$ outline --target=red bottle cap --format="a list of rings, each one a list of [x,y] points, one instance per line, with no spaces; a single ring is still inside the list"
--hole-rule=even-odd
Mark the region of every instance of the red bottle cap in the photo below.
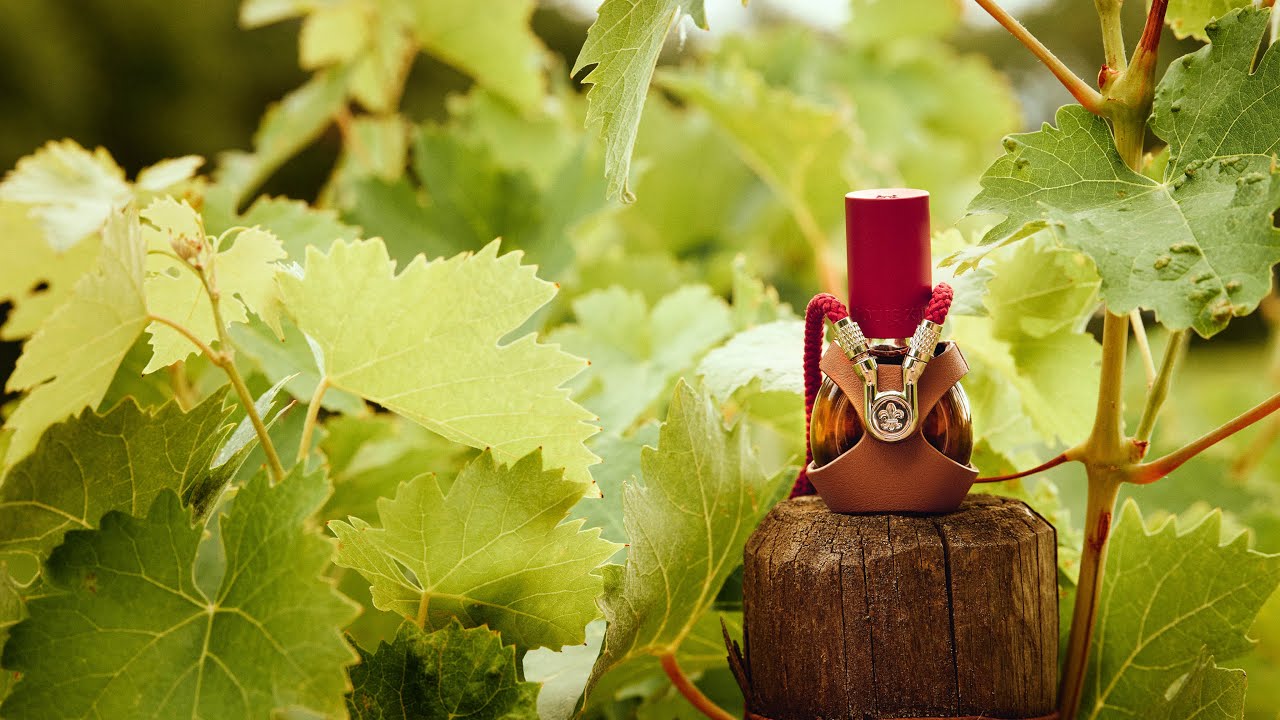
[[[847,256],[850,314],[868,338],[909,338],[922,319],[932,291],[929,206],[929,192],[916,189],[891,188],[850,192],[845,197]]]

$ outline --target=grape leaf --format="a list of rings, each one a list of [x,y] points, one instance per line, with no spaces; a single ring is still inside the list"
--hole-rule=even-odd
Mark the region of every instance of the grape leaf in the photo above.
[[[479,252],[428,263],[419,256],[397,275],[383,243],[377,240],[351,244],[337,242],[326,255],[309,247],[304,278],[284,273],[278,277],[284,300],[297,325],[323,352],[326,383],[372,400],[456,442],[491,450],[500,461],[512,461],[541,446],[550,465],[567,469],[567,477],[579,483],[591,482],[587,467],[597,460],[582,442],[596,431],[588,422],[593,416],[571,400],[561,385],[579,372],[583,362],[527,335],[501,346],[498,341],[519,327],[555,294],[554,286],[537,278],[532,267],[520,265],[520,253],[499,256],[496,241]]]
[[[1224,328],[1232,316],[1248,314],[1270,290],[1272,265],[1280,260],[1280,229],[1273,227],[1272,214],[1280,205],[1280,173],[1270,155],[1280,146],[1280,130],[1272,120],[1280,110],[1280,99],[1270,92],[1280,78],[1280,54],[1270,49],[1252,74],[1253,60],[1267,22],[1267,11],[1246,10],[1228,13],[1211,33],[1213,44],[1174,63],[1157,88],[1151,128],[1170,143],[1171,156],[1162,182],[1128,170],[1115,151],[1106,122],[1075,105],[1061,108],[1057,117],[1058,127],[1006,138],[1006,154],[989,169],[970,212],[1006,214],[1006,219],[987,234],[984,243],[999,243],[1019,238],[1036,227],[1051,226],[1062,243],[1091,255],[1102,278],[1101,292],[1112,312],[1123,313],[1140,306],[1155,310],[1160,321],[1172,330],[1191,327],[1206,338]]]
[[[239,231],[229,249],[219,247],[215,238],[204,238],[199,217],[187,202],[166,198],[153,202],[141,215],[152,224],[143,228],[143,235],[152,251],[149,255],[146,288],[148,307],[156,315],[178,323],[208,345],[220,337],[209,298],[201,279],[171,253],[171,242],[184,238],[209,243],[215,252],[206,261],[212,265],[223,320],[230,324],[248,322],[248,311],[254,312],[279,333],[278,303],[274,277],[285,254],[281,242],[271,233],[255,228]],[[147,327],[155,354],[142,372],[149,373],[183,360],[199,350],[188,338],[165,324],[154,322]]]
[[[798,320],[780,320],[748,329],[735,335],[723,345],[709,352],[698,366],[697,374],[704,379],[705,386],[716,399],[723,402],[737,391],[756,380],[760,381],[759,392],[783,392],[804,396],[804,382],[802,366],[804,323]]]
[[[857,162],[864,153],[855,135],[848,114],[819,104],[785,89],[769,86],[761,75],[744,67],[731,66],[701,73],[681,72],[661,73],[658,83],[681,99],[707,112],[729,138],[743,161],[759,176],[790,211],[801,231],[815,238],[824,238],[841,217],[842,205],[831,200],[866,182],[858,177],[854,167],[869,165]]]
[[[97,236],[87,237],[64,251],[54,250],[45,240],[37,219],[30,216],[30,206],[0,200],[0,241],[6,261],[0,268],[0,301],[12,305],[0,331],[0,340],[15,340],[27,337],[34,333],[49,315],[71,296],[76,281],[93,267],[98,256],[100,243]]]
[[[521,649],[559,646],[584,642],[583,628],[600,614],[595,602],[603,582],[597,568],[619,548],[599,536],[599,529],[581,530],[581,521],[561,523],[582,494],[582,485],[564,478],[560,470],[543,470],[541,453],[534,452],[510,466],[499,466],[488,451],[466,466],[446,491],[434,475],[422,475],[401,485],[394,500],[383,499],[377,504],[383,528],[375,528],[359,518],[328,523],[339,540],[338,565],[360,571],[372,584],[374,606],[416,620],[431,629],[445,627],[456,617],[473,627],[486,624]]]
[[[35,153],[21,159],[0,184],[0,200],[35,206],[30,211],[43,228],[45,240],[55,251],[66,251],[86,237],[100,230],[111,214],[123,208],[132,198],[132,192],[123,172],[105,149],[100,148],[92,153],[71,140],[49,142]]]
[[[503,645],[502,637],[487,628],[465,629],[455,621],[429,634],[407,622],[402,625],[393,643],[382,643],[373,654],[358,648],[362,663],[350,671],[354,691],[348,696],[347,706],[352,718],[359,720],[450,720],[461,717],[477,720],[538,720],[537,705],[539,683],[520,681],[516,671],[515,647]]]
[[[220,233],[233,225],[248,227],[258,226],[279,238],[288,257],[297,260],[304,258],[306,247],[313,246],[326,251],[335,240],[356,240],[360,235],[360,230],[341,221],[333,210],[312,207],[300,201],[283,198],[272,198],[263,196],[258,198],[244,214],[223,226],[215,226],[206,221],[207,229],[212,233]]]
[[[93,528],[107,511],[117,510],[141,516],[158,494],[167,489],[181,491],[206,481],[216,451],[230,431],[229,412],[222,409],[225,392],[218,392],[185,414],[173,401],[155,410],[142,410],[129,398],[101,416],[90,409],[50,427],[32,453],[11,468],[0,488],[0,555],[24,554],[41,562],[70,529]]]
[[[481,4],[459,3],[448,0],[425,0],[413,4],[415,35],[426,51],[472,76],[476,81],[527,113],[535,110],[543,98],[546,82],[542,72],[545,50],[528,24],[534,9],[534,0],[495,0]]]
[[[659,424],[651,421],[643,424],[624,437],[612,432],[604,432],[592,438],[589,445],[601,458],[601,466],[593,473],[600,491],[600,497],[583,497],[574,508],[570,516],[584,518],[587,527],[600,527],[602,538],[622,545],[610,560],[616,564],[625,561],[628,538],[624,527],[623,508],[624,485],[640,475],[643,447],[656,445],[659,437]]]
[[[632,658],[676,652],[711,605],[725,579],[740,565],[746,538],[785,489],[790,467],[769,479],[760,468],[741,424],[726,431],[719,411],[708,398],[681,381],[676,387],[657,447],[642,450],[643,483],[628,483],[623,490],[626,532],[632,540],[625,570],[617,571],[601,602],[608,624],[604,649],[593,670],[587,693],[608,671]]]
[[[356,616],[356,608],[318,577],[329,560],[332,547],[308,526],[308,517],[323,501],[328,487],[322,475],[305,476],[297,469],[273,487],[264,472],[240,489],[229,512],[220,518],[219,544],[225,556],[225,571],[215,583],[209,583],[212,567],[195,563],[203,528],[193,527],[176,494],[167,491],[158,496],[146,518],[136,519],[119,512],[107,513],[97,531],[71,531],[47,563],[47,577],[52,594],[28,602],[29,618],[13,628],[3,656],[3,667],[25,673],[1,709],[10,717],[78,716],[243,718],[268,716],[278,709],[296,707],[327,714],[342,714],[347,683],[343,667],[356,659],[339,630]]]
[[[570,73],[576,75],[587,66],[596,65],[581,81],[592,86],[588,93],[587,129],[602,137],[606,148],[605,165],[609,196],[629,202],[635,198],[629,187],[630,164],[643,108],[659,54],[670,29],[682,12],[690,14],[701,28],[707,29],[703,0],[659,0],[652,2],[635,2],[631,0],[604,0]]]
[[[1088,256],[1055,246],[1051,243],[1030,239],[1014,248],[1010,255],[993,263],[993,275],[987,283],[982,301],[993,321],[993,331],[997,336],[1010,341],[1047,337],[1063,330],[1080,330],[1097,305],[1097,294],[1100,281]]]
[[[1209,36],[1204,30],[1211,20],[1222,17],[1232,10],[1251,5],[1250,0],[1169,0],[1165,21],[1179,40],[1191,37],[1201,41],[1209,41]]]
[[[277,168],[321,135],[346,100],[346,74],[338,70],[324,70],[316,73],[303,85],[291,91],[265,112],[254,135],[252,152],[236,151],[224,153],[215,177],[217,184],[209,189],[204,210],[218,219],[235,216],[242,201]]]
[[[1174,711],[1175,707],[1199,705],[1205,695],[1240,694],[1230,689],[1241,680],[1228,670],[1203,668],[1202,652],[1228,660],[1247,652],[1255,643],[1245,635],[1261,606],[1280,583],[1280,555],[1265,555],[1249,549],[1246,536],[1241,534],[1222,542],[1222,514],[1216,510],[1194,526],[1180,531],[1172,519],[1148,529],[1134,501],[1124,503],[1111,541],[1092,650],[1081,703],[1082,718],[1153,717],[1191,717]],[[1208,717],[1239,717],[1220,708]]]
[[[649,408],[666,393],[677,376],[692,367],[701,354],[724,338],[732,330],[729,306],[704,286],[685,286],[664,298],[649,309],[641,294],[617,287],[584,295],[572,302],[578,324],[561,326],[551,333],[549,340],[563,346],[567,351],[591,358],[591,367],[579,378],[577,399],[599,415],[602,426],[615,432],[624,432]]]
[[[238,352],[238,357],[250,360],[267,379],[274,382],[289,378],[286,388],[293,397],[305,403],[310,401],[322,377],[315,357],[304,336],[292,323],[285,321],[281,324],[282,338],[276,337],[273,331],[260,322],[231,325],[230,334]],[[358,397],[342,390],[330,389],[322,396],[321,403],[326,409],[349,414],[361,414],[365,409],[365,403]]]
[[[537,714],[541,720],[568,720],[573,717],[603,640],[606,622],[597,619],[586,627],[586,643],[579,645],[567,645],[558,652],[546,647],[525,653],[522,663],[525,679],[542,684],[537,699]]]
[[[10,464],[28,453],[46,427],[86,407],[95,406],[109,389],[116,369],[148,322],[143,286],[144,248],[136,215],[115,214],[108,218],[96,269],[78,281],[69,299],[57,309],[26,344],[5,389],[28,392],[3,426],[13,432],[5,460]]]
[[[2,653],[8,638],[10,628],[26,617],[25,609],[20,590],[9,575],[4,566],[0,564],[0,653]],[[0,669],[0,704],[8,695],[16,679],[12,673]]]
[[[981,385],[973,406],[975,434],[991,441],[995,449],[1010,457],[1020,448],[1041,438],[1067,443],[1079,442],[1088,434],[1093,419],[1101,349],[1091,335],[1066,328],[1040,338],[1021,337],[1009,342],[996,335],[994,324],[989,318],[956,317],[948,319],[952,337],[961,347],[973,370],[962,382],[966,390]],[[1029,437],[1022,431],[1027,417],[1038,435]]]

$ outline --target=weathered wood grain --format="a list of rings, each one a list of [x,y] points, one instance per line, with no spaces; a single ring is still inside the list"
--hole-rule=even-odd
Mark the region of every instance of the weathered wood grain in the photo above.
[[[815,496],[780,503],[753,534],[745,549],[745,668],[751,712],[775,720],[913,718],[981,715],[996,718],[1029,718],[1051,713],[1056,701],[1058,636],[1056,542],[1054,528],[1020,501],[975,493],[955,513],[939,516],[833,514]]]

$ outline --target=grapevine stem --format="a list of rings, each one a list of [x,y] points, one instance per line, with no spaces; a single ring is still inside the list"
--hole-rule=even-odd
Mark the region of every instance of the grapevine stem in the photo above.
[[[1127,317],[1115,315],[1107,311],[1105,315],[1103,334],[1102,364],[1099,393],[1092,432],[1085,446],[1086,459],[1115,459],[1123,454],[1124,442],[1122,404],[1124,372],[1129,321]]]
[[[219,357],[221,353],[216,352],[212,348],[184,326],[174,321],[164,317],[153,314],[148,314],[148,320],[167,326],[173,329],[195,345],[199,351],[207,357],[216,365],[219,363]]]
[[[1189,331],[1184,330],[1174,332],[1169,335],[1157,377],[1149,389],[1145,405],[1134,438],[1135,442],[1143,445],[1150,441],[1156,420],[1167,396],[1172,376],[1177,363],[1187,347],[1189,339]]]
[[[429,602],[431,594],[424,590],[421,595],[420,602],[415,622],[420,629],[425,629],[425,624],[428,617]]]
[[[257,410],[253,396],[234,362],[233,347],[220,308],[220,295],[209,278],[213,276],[214,270],[211,263],[208,276],[202,275],[202,282],[208,295],[222,351],[215,360],[228,376],[254,429],[267,460],[269,470],[275,483],[283,480],[285,473],[283,466],[265,425]]]
[[[298,451],[297,460],[298,464],[304,462],[311,447],[313,433],[317,423],[322,399],[329,386],[327,377],[323,377],[317,385],[309,404],[303,428],[301,440]]]
[[[1104,48],[1105,63],[1109,69],[1117,73],[1124,72],[1127,65],[1126,52],[1122,29],[1121,14],[1123,0],[1095,0],[1095,6],[1099,17]]]
[[[679,666],[674,653],[668,653],[660,656],[661,666],[678,691],[699,711],[712,720],[738,720],[734,716],[702,693]]]
[[[979,477],[973,482],[978,483],[989,483],[1013,480],[1029,476],[1078,459],[1078,450],[1074,449],[1064,452],[1033,468],[1011,474],[991,477]]]
[[[1075,603],[1059,696],[1060,702],[1059,717],[1066,719],[1077,718],[1101,586],[1101,574],[1105,563],[1112,515],[1122,479],[1107,467],[1089,465],[1089,481],[1086,512],[1086,538],[1082,548]]]
[[[1029,31],[994,0],[974,0],[980,6],[1041,61],[1079,103],[1091,112],[1097,114],[1102,111],[1103,99],[1101,94],[1076,75]]]
[[[1140,309],[1136,308],[1129,313],[1129,317],[1136,345],[1143,363],[1148,391],[1153,387],[1157,374],[1149,342]]]
[[[1157,460],[1138,466],[1130,481],[1139,484],[1148,484],[1168,475],[1190,459],[1215,444],[1265,418],[1280,408],[1280,392],[1258,405],[1179,449]]]

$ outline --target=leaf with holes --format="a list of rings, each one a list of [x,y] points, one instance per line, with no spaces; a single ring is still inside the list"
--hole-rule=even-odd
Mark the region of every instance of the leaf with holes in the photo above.
[[[3,425],[13,433],[5,458],[9,464],[28,454],[45,428],[85,407],[93,407],[105,396],[119,365],[148,322],[143,284],[144,248],[136,216],[115,214],[108,220],[96,269],[79,280],[69,298],[27,343],[5,388],[9,391],[28,392]]]
[[[609,624],[603,652],[594,667],[587,693],[608,671],[634,658],[675,653],[713,603],[725,579],[740,565],[746,538],[786,488],[791,468],[768,478],[758,464],[743,425],[726,430],[720,413],[707,395],[696,392],[682,381],[677,386],[656,448],[643,448],[643,481],[625,484],[623,505],[626,530],[631,540],[625,571],[616,572],[601,602]]]
[[[225,566],[197,562],[197,549],[205,529],[190,524],[190,515],[171,490],[159,495],[144,519],[108,512],[98,530],[72,531],[47,562],[48,594],[28,602],[29,617],[12,629],[0,665],[24,675],[0,710],[7,717],[197,717],[226,720],[269,716],[284,708],[302,708],[321,714],[341,715],[348,684],[344,667],[357,659],[339,631],[357,615],[356,608],[318,576],[330,562],[331,546],[308,526],[308,518],[324,500],[329,488],[322,475],[305,476],[298,470],[273,487],[263,472],[239,491],[229,513],[221,516],[218,536]]]
[[[356,243],[336,243],[326,254],[309,247],[304,277],[280,274],[282,296],[297,325],[322,351],[324,382],[374,401],[456,442],[479,448],[490,448],[499,461],[512,462],[541,446],[551,467],[566,467],[567,477],[584,485],[591,481],[587,466],[598,460],[582,443],[597,430],[587,422],[594,416],[572,401],[562,385],[582,369],[584,362],[528,334],[501,345],[500,340],[523,325],[532,314],[555,296],[555,286],[537,278],[533,267],[521,264],[519,252],[499,257],[497,241],[477,253],[428,262],[419,255],[398,274],[380,239]]]
[[[337,564],[359,571],[372,583],[373,604],[432,629],[445,627],[456,617],[472,627],[486,624],[519,648],[554,647],[584,642],[584,627],[600,614],[595,602],[603,584],[598,569],[619,547],[599,537],[599,529],[581,530],[582,521],[562,522],[582,494],[582,485],[566,479],[560,470],[543,470],[541,453],[534,452],[510,466],[499,466],[487,450],[445,487],[435,475],[423,475],[402,484],[395,498],[378,501],[381,529],[358,518],[328,524],[340,541]]]
[[[517,676],[515,648],[504,644],[500,634],[486,628],[465,629],[456,621],[428,634],[408,622],[402,625],[393,642],[381,644],[373,654],[358,648],[362,662],[350,672],[354,691],[348,696],[347,705],[352,718],[359,720],[451,720],[464,716],[470,720],[538,720],[537,702],[540,686],[535,682],[524,682]]]

